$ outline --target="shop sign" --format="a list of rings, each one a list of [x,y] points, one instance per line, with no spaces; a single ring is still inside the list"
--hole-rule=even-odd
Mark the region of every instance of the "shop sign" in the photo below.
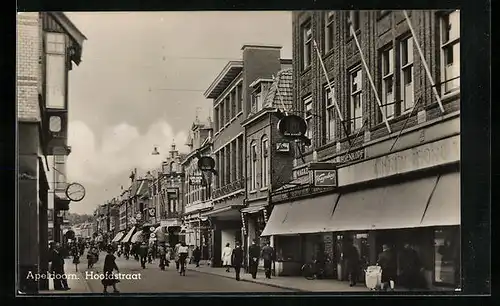
[[[156,209],[154,208],[150,208],[149,211],[149,216],[151,217],[155,217],[156,215]]]
[[[337,170],[312,170],[314,179],[313,177],[314,186],[319,187],[337,187]]]
[[[364,159],[365,155],[364,153],[365,153],[364,149],[362,149],[360,150],[354,151],[347,154],[343,154],[335,157],[334,161],[338,163],[345,163],[353,161],[360,160]]]
[[[196,186],[198,185],[202,185],[203,179],[202,175],[193,175],[189,177],[189,184],[192,185]]]
[[[448,138],[398,152],[344,167],[338,169],[339,186],[347,185],[409,172],[428,168],[460,161],[460,135]]]
[[[288,142],[278,142],[276,145],[276,151],[281,153],[285,153],[290,152],[290,143]]]
[[[204,171],[213,171],[215,168],[215,161],[212,157],[208,156],[203,156],[198,159],[198,166],[199,170]]]
[[[309,175],[309,168],[307,167],[303,167],[294,171],[293,170],[293,175],[294,179],[296,179],[303,176]]]
[[[296,139],[304,137],[306,133],[308,127],[306,121],[302,117],[295,115],[287,115],[279,120],[277,126],[278,131],[285,137],[296,138]]]

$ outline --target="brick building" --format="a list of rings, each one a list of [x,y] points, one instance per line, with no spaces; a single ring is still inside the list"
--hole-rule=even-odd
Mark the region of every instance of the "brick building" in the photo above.
[[[293,109],[292,69],[288,68],[280,71],[269,79],[259,79],[250,84],[251,96],[251,107],[248,117],[241,123],[245,130],[245,145],[249,158],[245,159],[245,165],[247,174],[245,207],[241,211],[245,238],[244,243],[245,255],[248,251],[248,247],[254,239],[258,240],[271,212],[270,197],[271,192],[282,187],[291,180],[295,146],[283,137],[277,130],[278,118],[276,114],[277,108],[284,111]],[[262,237],[260,242],[262,246],[268,241],[267,237]]]
[[[309,11],[293,13],[294,108],[306,120],[312,144],[295,158],[292,183],[298,186],[276,191],[270,196],[274,207],[263,234],[275,240],[278,259],[276,269],[279,274],[299,274],[301,265],[324,252],[333,261],[326,269],[332,276],[342,279],[346,277],[340,257],[343,242],[355,244],[364,265],[374,264],[383,244],[392,245],[398,255],[407,242],[418,252],[423,265],[427,287],[460,286],[460,241],[459,237],[460,215],[460,20],[458,11],[407,11],[408,21],[403,11]]]
[[[234,246],[235,242],[243,240],[241,229],[241,218],[240,211],[244,203],[246,183],[245,178],[245,170],[243,161],[246,157],[244,146],[244,130],[240,123],[251,113],[251,93],[250,84],[260,78],[268,79],[282,69],[291,67],[291,60],[284,60],[280,58],[280,46],[243,45],[243,57],[241,61],[231,61],[223,69],[205,92],[205,98],[213,100],[214,118],[214,130],[212,155],[215,160],[218,173],[212,195],[213,210],[204,214],[211,219],[211,223],[214,227],[211,239],[212,245],[214,265],[220,265],[221,252],[227,242]]]
[[[52,217],[54,230],[52,234],[55,241],[61,241],[62,211],[69,209],[69,201],[60,191],[64,190],[66,185],[65,170],[65,158],[70,152],[67,142],[68,84],[68,73],[72,68],[73,63],[79,64],[81,60],[82,46],[85,37],[62,12],[31,12],[17,14],[17,64],[16,68],[19,150],[19,194],[17,212],[19,241],[17,254],[18,270],[18,284],[20,292],[36,292],[40,289],[48,289],[48,280],[44,279],[36,281],[26,277],[28,272],[44,274],[48,271],[48,210],[55,209]]]

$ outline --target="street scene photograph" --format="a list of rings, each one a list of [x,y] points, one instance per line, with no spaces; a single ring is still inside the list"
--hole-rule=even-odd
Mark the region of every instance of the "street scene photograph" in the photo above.
[[[17,16],[16,83],[18,162],[16,221],[16,296],[115,295],[150,293],[257,293],[265,295],[304,292],[364,294],[426,294],[459,292],[463,289],[461,228],[460,163],[461,124],[460,109],[460,10],[451,9],[434,10],[377,10],[126,12],[19,12]]]

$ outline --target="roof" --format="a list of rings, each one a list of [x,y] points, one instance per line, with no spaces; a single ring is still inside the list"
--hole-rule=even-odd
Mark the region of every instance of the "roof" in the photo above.
[[[293,70],[289,68],[278,72],[276,77],[270,88],[263,105],[265,107],[277,108],[281,109],[286,108],[287,111],[293,107]]]
[[[207,99],[216,99],[227,87],[240,73],[243,69],[243,61],[229,61],[205,92],[204,95]]]

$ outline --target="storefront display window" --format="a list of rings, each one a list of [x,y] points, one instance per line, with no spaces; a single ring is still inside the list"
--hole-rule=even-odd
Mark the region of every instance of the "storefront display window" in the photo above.
[[[275,236],[276,248],[276,253],[277,261],[300,261],[301,257],[300,241],[300,236]]]
[[[459,285],[460,277],[460,250],[459,227],[454,227],[452,228],[447,228],[435,229],[434,234],[435,262],[434,269],[434,279],[435,283],[449,285]]]

